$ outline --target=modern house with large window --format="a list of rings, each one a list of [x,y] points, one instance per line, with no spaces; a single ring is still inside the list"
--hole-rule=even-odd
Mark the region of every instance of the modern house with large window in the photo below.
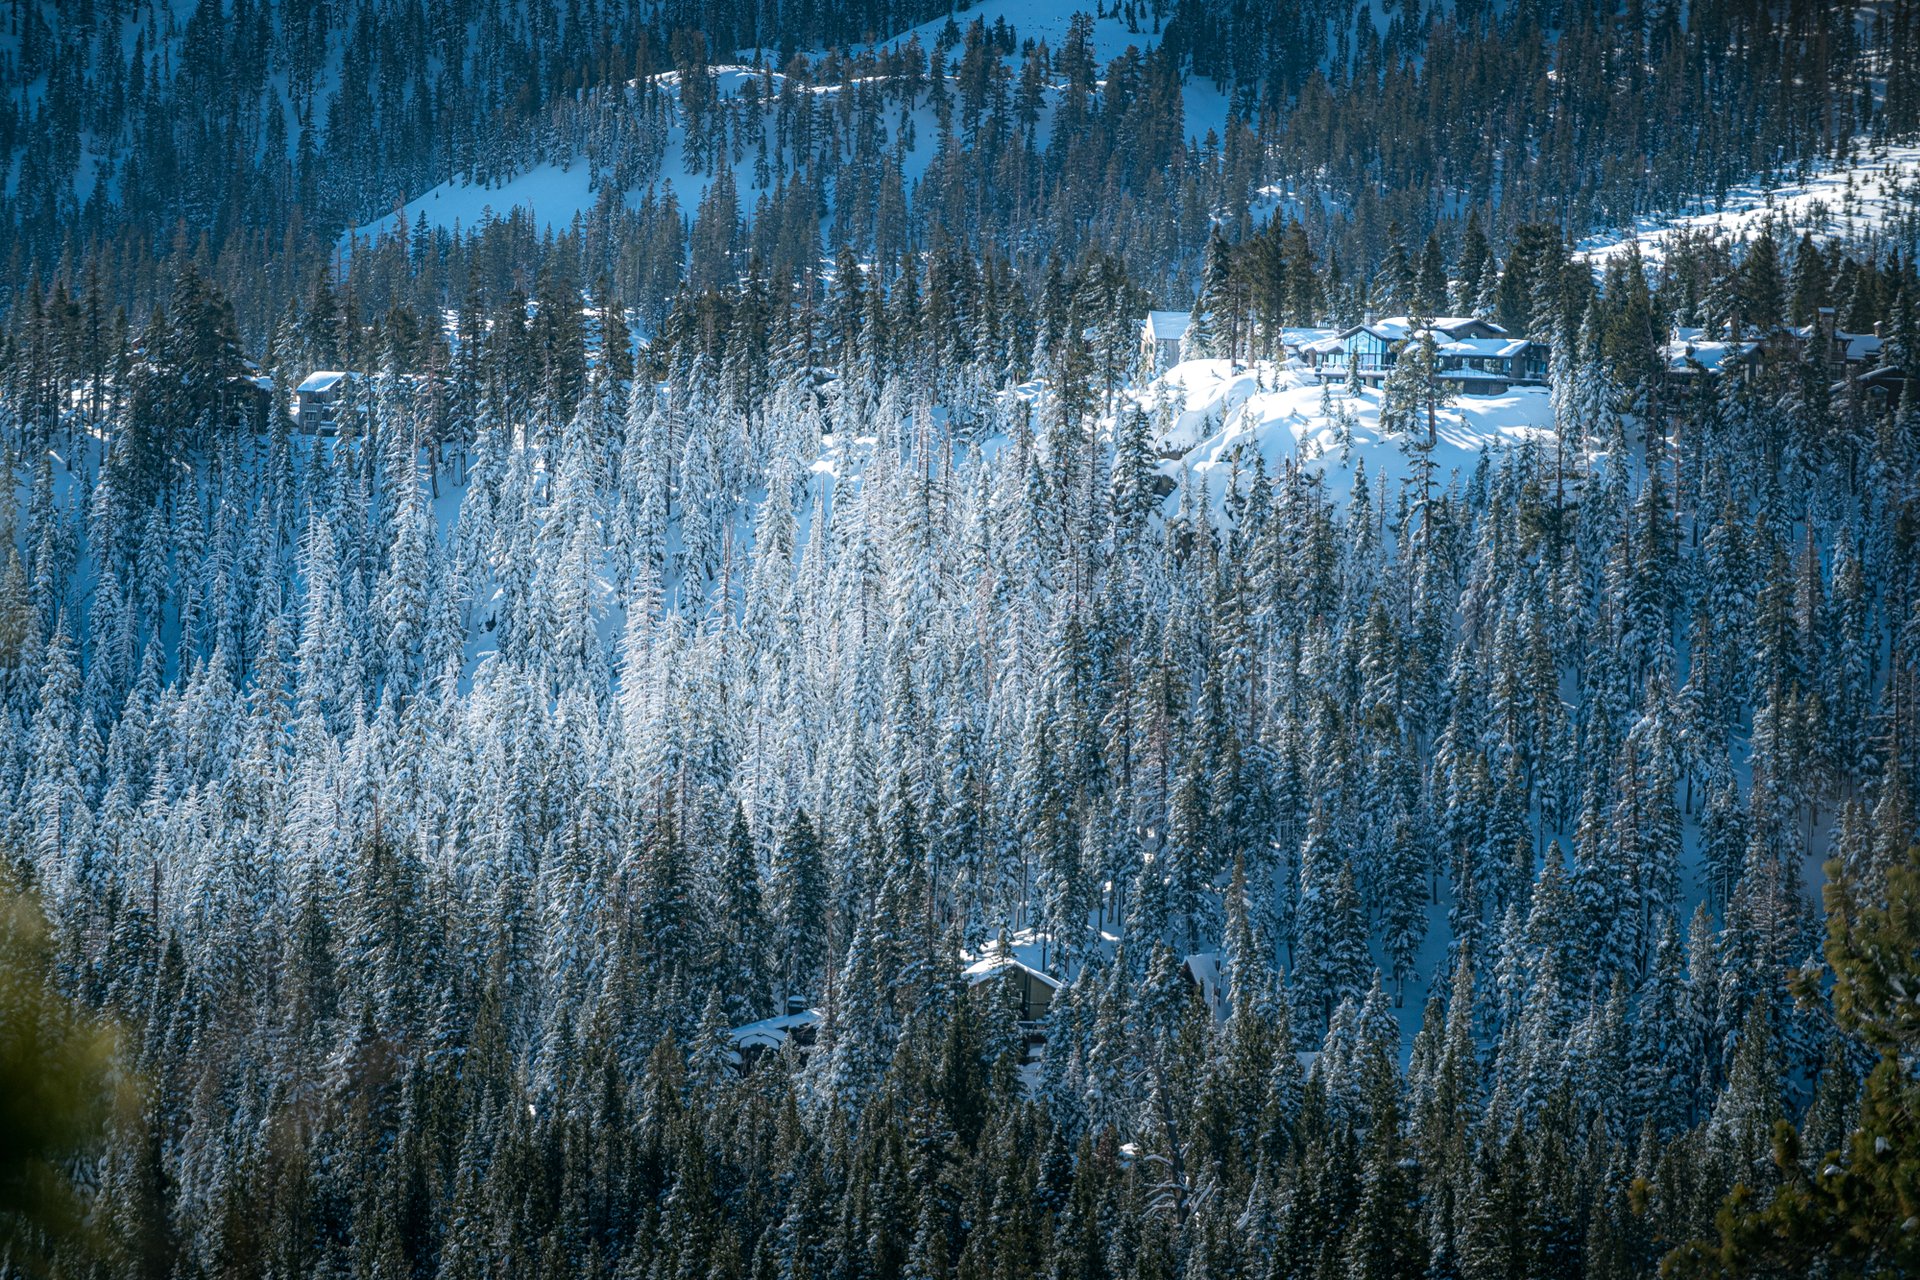
[[[1411,317],[1400,316],[1370,321],[1301,347],[1299,357],[1322,383],[1347,381],[1355,375],[1361,382],[1376,386],[1383,382],[1408,344],[1430,331],[1435,341],[1440,381],[1465,394],[1499,394],[1516,385],[1544,384],[1550,350],[1545,344],[1515,337],[1496,323],[1472,317],[1439,317],[1419,326]]]

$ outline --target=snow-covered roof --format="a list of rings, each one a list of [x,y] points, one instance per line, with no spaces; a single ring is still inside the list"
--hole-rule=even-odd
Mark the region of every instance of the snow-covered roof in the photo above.
[[[1482,327],[1496,335],[1505,335],[1507,331],[1499,325],[1473,317],[1436,317],[1426,323],[1435,333],[1452,339],[1462,332]],[[1413,336],[1420,329],[1412,317],[1402,315],[1378,319],[1362,327],[1386,341],[1399,341]]]
[[[1527,340],[1507,338],[1452,339],[1437,346],[1437,353],[1442,356],[1485,358],[1511,358],[1522,354],[1530,344]]]
[[[1304,354],[1326,355],[1343,354],[1346,348],[1342,336],[1334,335],[1301,345],[1298,349]]]
[[[1177,341],[1183,338],[1189,326],[1190,316],[1188,312],[1155,310],[1150,312],[1143,323],[1155,341]]]
[[[816,1009],[809,1009],[798,1012],[769,1018],[731,1029],[728,1036],[736,1049],[754,1048],[777,1049],[799,1028],[819,1025],[823,1020],[822,1012]]]
[[[1058,989],[1063,985],[1058,978],[1022,961],[1011,954],[999,953],[990,953],[964,969],[962,975],[971,987],[993,978],[1012,972],[1024,973],[1040,981],[1051,988]]]
[[[1209,1010],[1216,1012],[1220,1010],[1222,982],[1218,953],[1209,952],[1188,955],[1183,962],[1183,967],[1200,989],[1203,1000]]]
[[[1729,362],[1736,363],[1750,356],[1756,349],[1758,344],[1751,342],[1693,341],[1683,336],[1665,345],[1664,353],[1669,369],[1674,372],[1683,372],[1696,365],[1710,373],[1719,373]],[[1691,333],[1698,334],[1698,330],[1679,330],[1680,335]]]
[[[1339,330],[1325,327],[1284,327],[1278,332],[1283,348],[1302,350],[1318,347],[1328,341],[1337,341]]]
[[[1884,347],[1884,341],[1880,336],[1871,334],[1852,334],[1841,332],[1835,334],[1837,339],[1845,344],[1845,359],[1850,362],[1859,363],[1876,358]]]
[[[1031,930],[1020,930],[1010,938],[1003,936],[990,943],[976,956],[963,952],[961,959],[971,961],[961,974],[970,986],[1010,971],[1024,972],[1038,979],[1051,988],[1057,989],[1062,986],[1062,981],[1041,967],[1047,947],[1044,937]]]
[[[1904,370],[1896,366],[1883,366],[1865,372],[1859,376],[1858,381],[1862,385],[1904,389],[1909,379]]]
[[[319,394],[330,390],[343,380],[352,376],[348,371],[316,371],[309,374],[296,388],[296,392],[302,394]]]

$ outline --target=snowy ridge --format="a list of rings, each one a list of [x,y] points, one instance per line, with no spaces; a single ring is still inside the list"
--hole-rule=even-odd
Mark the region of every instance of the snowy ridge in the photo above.
[[[469,230],[490,219],[503,218],[524,211],[543,232],[561,232],[597,205],[604,186],[588,157],[576,155],[563,162],[545,161],[499,182],[474,181],[466,174],[436,185],[407,203],[399,212],[412,227],[423,215],[429,227],[444,230]],[[680,73],[667,72],[625,85],[625,100],[612,108],[617,112],[640,111],[644,88],[655,90],[668,109],[668,125],[657,162],[648,181],[618,193],[628,207],[636,207],[645,188],[671,189],[689,215],[714,182],[720,166],[694,163],[687,150],[688,120],[681,103]],[[716,109],[733,110],[749,82],[762,79],[763,73],[745,65],[711,67]],[[736,187],[749,207],[755,193],[753,160],[750,154],[730,164]],[[397,214],[389,214],[349,231],[343,240],[372,239],[394,229]],[[764,73],[777,94],[788,78],[778,73]],[[838,86],[809,86],[811,93],[833,93]],[[771,122],[764,124],[765,141],[773,142]]]
[[[399,213],[412,225],[423,216],[428,226],[437,230],[470,229],[488,220],[524,211],[542,232],[560,232],[596,207],[605,186],[587,157],[577,153],[536,163],[506,179],[489,182],[462,173],[408,200]],[[680,72],[670,70],[624,86],[624,99],[611,98],[603,90],[587,104],[604,107],[616,116],[641,109],[648,88],[667,104],[669,121],[655,165],[643,181],[626,185],[617,193],[631,209],[647,189],[672,190],[689,216],[713,184],[719,167],[690,160]],[[758,150],[777,155],[781,136],[770,110],[756,118],[746,103],[748,87],[757,81],[778,98],[792,77],[742,63],[709,67],[716,108],[733,113],[730,166],[744,219],[751,218],[757,200],[771,191],[758,181]],[[962,32],[979,20],[990,28],[1003,21],[1014,31],[1016,52],[1001,59],[1012,69],[1029,42],[1060,49],[1074,17],[1089,10],[1078,0],[1033,5],[991,0],[852,51],[858,54],[894,54],[917,40],[924,51],[936,48],[949,22]],[[890,105],[879,124],[909,192],[935,159],[940,137],[936,112],[923,95],[905,113]],[[1182,89],[1187,137],[1197,141],[1223,135],[1228,114],[1227,97],[1208,81],[1190,81]],[[1160,43],[1157,30],[1134,30],[1120,17],[1104,16],[1092,20],[1091,53],[1100,68],[1131,48],[1145,53]],[[1058,84],[1045,86],[1035,145],[1045,148],[1061,90]],[[396,214],[389,213],[352,229],[341,237],[344,245],[393,230]],[[842,82],[803,82],[802,91],[821,97],[838,97]],[[959,46],[944,53],[948,91],[957,90]],[[824,50],[806,56],[824,60]]]
[[[956,32],[963,32],[977,20],[990,29],[1003,22],[1013,29],[1020,43],[1032,40],[1058,50],[1065,43],[1073,16],[1082,12],[1093,15],[1091,50],[1102,65],[1132,47],[1146,52],[1160,43],[1160,24],[1145,15],[1131,24],[1116,13],[1096,13],[1086,0],[980,0],[972,5],[958,4],[949,16],[933,19],[866,47],[875,52],[901,49],[917,38],[924,49],[933,49],[951,22]]]
[[[1820,172],[1804,180],[1771,187],[1757,181],[1730,190],[1710,206],[1639,219],[1633,227],[1595,234],[1580,242],[1576,253],[1600,270],[1636,243],[1650,264],[1661,261],[1668,243],[1679,234],[1716,231],[1735,240],[1751,235],[1770,219],[1778,220],[1796,235],[1806,231],[1821,239],[1852,245],[1889,238],[1904,244],[1908,253],[1920,242],[1920,145],[1906,144],[1874,150],[1852,163]]]

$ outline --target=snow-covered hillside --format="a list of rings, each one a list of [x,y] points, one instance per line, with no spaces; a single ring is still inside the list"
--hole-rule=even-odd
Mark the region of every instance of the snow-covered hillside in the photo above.
[[[421,218],[434,229],[469,228],[523,210],[542,231],[561,231],[594,208],[603,194],[587,157],[579,153],[530,165],[506,180],[477,181],[463,174],[434,186],[406,203],[402,212],[411,226]],[[925,54],[943,49],[949,92],[957,92],[962,45],[941,43],[949,25],[963,32],[979,21],[992,31],[1001,22],[1011,32],[1014,51],[1001,59],[1015,73],[1029,45],[1044,45],[1057,53],[1066,43],[1074,17],[1086,12],[1091,20],[1090,53],[1100,69],[1130,48],[1147,51],[1160,41],[1150,19],[1131,24],[1117,16],[1092,16],[1082,0],[1044,0],[1026,5],[1009,0],[989,0],[852,51],[855,55],[897,53],[916,40]],[[743,216],[750,217],[768,184],[759,149],[778,156],[783,143],[782,126],[745,105],[755,91],[777,96],[788,86],[789,76],[737,63],[712,67],[712,93],[720,106],[733,113],[731,167]],[[668,120],[656,170],[619,193],[631,208],[647,187],[672,190],[682,209],[690,215],[714,182],[719,167],[689,159],[688,124],[677,71],[626,84],[624,104],[613,99],[612,112],[634,111],[651,88],[667,105]],[[936,112],[924,90],[911,109],[882,111],[879,126],[909,192],[936,157],[940,136]],[[1211,83],[1195,79],[1181,88],[1185,136],[1197,142],[1224,134],[1228,112],[1227,97]],[[1062,88],[1057,82],[1043,88],[1036,144],[1045,147]],[[391,212],[351,230],[344,239],[374,237],[395,226]],[[804,84],[803,91],[821,100],[837,98],[844,86],[830,81]]]
[[[1250,367],[1217,359],[1184,362],[1127,397],[1148,412],[1156,426],[1153,442],[1164,472],[1177,480],[1188,472],[1219,498],[1233,468],[1250,469],[1257,451],[1269,475],[1289,463],[1324,477],[1331,495],[1344,496],[1361,467],[1374,482],[1395,482],[1413,475],[1404,440],[1381,430],[1379,390],[1366,389],[1354,395],[1343,386],[1324,387],[1300,371],[1262,363]],[[1528,442],[1549,443],[1555,434],[1549,393],[1543,388],[1522,387],[1500,396],[1462,396],[1436,412],[1436,478],[1469,474],[1487,451]]]
[[[1667,215],[1641,218],[1634,227],[1597,234],[1581,241],[1577,253],[1599,268],[1637,242],[1644,258],[1657,263],[1670,239],[1683,232],[1718,231],[1735,240],[1754,232],[1769,219],[1777,220],[1797,236],[1801,231],[1848,245],[1887,237],[1911,247],[1920,243],[1920,144],[1876,148],[1850,163],[1819,172],[1806,179],[1775,186],[1755,182],[1733,188],[1717,199]]]
[[[1095,59],[1104,64],[1131,47],[1146,50],[1158,45],[1160,37],[1159,23],[1144,13],[1131,24],[1117,12],[1094,13],[1085,0],[981,0],[977,3],[956,5],[951,16],[934,19],[875,43],[873,50],[900,49],[917,37],[924,49],[933,49],[950,23],[961,32],[978,20],[990,29],[1003,22],[1015,31],[1017,40],[1041,42],[1056,50],[1064,47],[1073,16],[1084,11],[1093,17],[1091,46]]]
[[[585,156],[574,156],[564,162],[545,161],[500,182],[477,182],[463,175],[437,185],[407,203],[401,211],[410,226],[423,217],[430,228],[445,230],[470,229],[492,218],[504,218],[517,211],[525,212],[542,231],[560,232],[596,206],[602,195],[591,164]],[[669,188],[689,215],[717,178],[719,165],[692,163],[687,150],[687,115],[682,107],[678,72],[652,77],[648,87],[658,91],[666,105],[668,122],[656,171],[648,181],[663,193]],[[750,66],[731,65],[712,68],[712,90],[721,109],[734,109],[746,85],[763,77]],[[755,154],[749,151],[729,164],[744,207],[750,209],[759,192],[754,180]],[[389,214],[349,231],[348,238],[372,238],[392,229],[397,215]],[[638,185],[620,193],[630,208],[638,204],[643,188]],[[627,86],[628,103],[639,103],[643,86],[637,81]],[[778,94],[787,77],[770,73],[763,80]],[[771,124],[763,129],[769,144],[774,140]],[[832,94],[833,86],[812,91]]]

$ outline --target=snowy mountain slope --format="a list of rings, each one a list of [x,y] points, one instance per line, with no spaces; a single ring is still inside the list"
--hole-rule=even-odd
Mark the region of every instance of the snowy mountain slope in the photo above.
[[[542,231],[560,232],[596,206],[602,193],[588,158],[576,155],[564,162],[546,161],[501,182],[475,182],[465,174],[433,187],[407,203],[400,212],[412,226],[422,217],[434,229],[469,229],[491,218],[504,218],[517,211],[525,212]],[[668,72],[650,78],[647,86],[659,91],[666,105],[668,123],[657,165],[649,177],[649,185],[672,190],[689,216],[714,182],[719,168],[691,163],[687,148],[688,119],[681,105],[678,72]],[[751,67],[730,65],[713,67],[713,91],[719,108],[736,110],[745,85],[762,77]],[[755,165],[751,151],[729,164],[744,207],[750,208],[759,191],[753,180]],[[373,238],[394,228],[395,214],[389,214],[352,230],[342,239]],[[636,81],[627,85],[628,110],[637,110],[642,85]],[[638,185],[622,193],[630,207],[638,203],[642,188]],[[776,93],[786,84],[786,77],[776,73],[767,77]],[[774,143],[771,121],[762,126],[767,143]]]
[[[1072,19],[1078,13],[1091,12],[1085,0],[982,0],[972,5],[957,5],[950,16],[931,20],[869,46],[873,51],[898,50],[917,37],[924,49],[933,49],[950,22],[957,32],[963,32],[977,20],[991,29],[1001,22],[1012,28],[1018,41],[1044,43],[1057,52],[1065,44]],[[1148,15],[1131,24],[1116,13],[1094,15],[1091,46],[1096,59],[1103,65],[1130,47],[1147,50],[1159,45],[1161,31]]]
[[[536,163],[509,179],[490,183],[462,175],[432,187],[406,203],[403,212],[410,224],[422,217],[435,229],[470,228],[489,218],[524,210],[540,230],[559,232],[593,208],[602,194],[585,156]],[[917,38],[923,51],[935,50],[949,21],[961,32],[980,20],[990,27],[1003,20],[1014,30],[1016,52],[1003,59],[1015,72],[1029,42],[1060,50],[1075,16],[1087,10],[1082,0],[1058,0],[1025,6],[1008,0],[991,0],[921,25],[855,52],[896,52]],[[732,167],[743,216],[749,217],[764,188],[757,184],[757,145],[779,154],[781,133],[770,115],[756,122],[742,100],[755,80],[779,95],[790,78],[742,64],[713,66],[713,91],[719,104],[734,113]],[[687,117],[682,105],[678,71],[651,76],[648,85],[664,94],[670,117],[656,171],[622,193],[631,207],[647,184],[672,188],[683,210],[690,215],[714,182],[714,168],[688,160]],[[923,98],[910,111],[886,110],[880,125],[909,192],[934,160],[940,137],[935,110]],[[1194,79],[1182,88],[1186,135],[1195,142],[1223,135],[1228,114],[1227,96],[1209,82]],[[1146,51],[1158,45],[1159,35],[1149,28],[1135,31],[1122,18],[1107,16],[1093,19],[1091,49],[1096,66],[1103,67],[1130,47]],[[1056,85],[1046,88],[1035,144],[1046,147],[1061,89]],[[394,227],[393,213],[355,227],[342,239],[371,238]],[[828,82],[805,84],[805,91],[823,99],[839,96],[842,85]],[[946,49],[949,88],[956,86],[961,47]],[[614,112],[635,109],[641,84],[627,84],[628,106],[614,105]]]
[[[1734,188],[1718,200],[1669,215],[1641,218],[1634,227],[1593,235],[1581,242],[1576,253],[1600,269],[1637,242],[1645,259],[1658,263],[1669,240],[1683,232],[1718,231],[1735,240],[1755,232],[1769,218],[1780,219],[1796,236],[1802,231],[1846,244],[1889,238],[1905,244],[1909,253],[1920,240],[1920,145],[1883,146],[1848,164],[1821,172],[1804,180],[1773,187],[1757,182]]]
[[[470,182],[462,178],[438,185],[405,205],[401,213],[411,227],[423,214],[429,226],[439,229],[467,231],[492,218],[504,218],[516,211],[525,211],[543,230],[560,231],[597,202],[589,168],[583,163],[568,167],[543,163],[498,185]],[[397,215],[390,214],[349,232],[349,237],[373,238],[394,228]]]
[[[1191,486],[1200,486],[1215,522],[1228,522],[1225,498],[1237,470],[1243,484],[1257,454],[1269,476],[1290,465],[1322,480],[1327,500],[1344,508],[1363,474],[1379,511],[1386,512],[1414,473],[1405,439],[1382,430],[1378,390],[1350,394],[1342,384],[1323,388],[1300,370],[1262,363],[1249,367],[1222,360],[1185,361],[1124,398],[1149,414],[1161,472],[1174,483],[1162,506],[1168,515],[1198,499]],[[1457,491],[1484,461],[1496,465],[1515,448],[1554,449],[1558,438],[1550,391],[1525,386],[1500,396],[1461,396],[1437,414],[1436,485]],[[1402,1055],[1410,1053],[1421,1010],[1454,940],[1448,922],[1455,890],[1448,883],[1428,905],[1423,944],[1401,994],[1399,1021]],[[1683,920],[1708,899],[1702,812],[1690,808],[1680,814],[1679,913]],[[1812,838],[1800,865],[1802,888],[1817,898],[1830,843],[1823,832]],[[1574,830],[1537,820],[1533,832],[1539,858],[1555,839],[1565,852],[1573,849]],[[1730,738],[1732,770],[1743,788],[1752,785],[1746,733],[1738,730]],[[1382,973],[1391,972],[1391,962],[1376,940],[1373,960]],[[1685,636],[1675,637],[1684,652]]]

